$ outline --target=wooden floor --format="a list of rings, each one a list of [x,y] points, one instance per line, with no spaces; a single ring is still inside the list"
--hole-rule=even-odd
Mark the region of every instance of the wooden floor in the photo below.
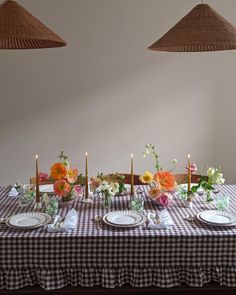
[[[90,295],[124,295],[126,294],[131,295],[141,295],[145,294],[152,295],[161,295],[170,294],[197,295],[195,294],[207,295],[216,294],[216,292],[221,292],[225,295],[236,294],[236,288],[229,288],[220,286],[217,284],[208,284],[201,288],[195,288],[183,285],[184,286],[179,287],[164,289],[152,287],[153,288],[133,288],[129,286],[125,286],[121,288],[112,289],[96,288],[76,288],[68,287],[58,290],[49,291],[45,291],[38,287],[30,287],[12,291],[6,290],[0,290],[0,294],[13,294],[20,295],[27,294],[27,295],[31,294],[35,294],[39,295],[44,294],[48,294],[61,295],[66,294],[71,295],[69,294]]]

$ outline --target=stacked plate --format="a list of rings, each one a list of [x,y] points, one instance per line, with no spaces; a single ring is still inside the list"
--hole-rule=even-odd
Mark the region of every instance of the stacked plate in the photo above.
[[[11,217],[7,219],[6,224],[10,227],[20,229],[32,229],[40,227],[50,223],[51,219],[51,218],[48,214],[39,212],[28,212],[26,213],[22,213],[12,216]]]
[[[44,185],[40,185],[39,188],[39,192],[43,194],[44,193],[51,194],[55,193],[54,192],[53,184],[48,184]]]
[[[113,211],[115,212],[110,212],[106,214],[103,218],[103,220],[106,224],[117,227],[126,228],[130,228],[139,226],[143,224],[147,221],[146,217],[142,214],[138,212],[130,211]]]
[[[209,225],[220,226],[235,226],[236,224],[236,215],[235,213],[219,211],[217,210],[207,210],[197,214],[197,219],[202,222]]]

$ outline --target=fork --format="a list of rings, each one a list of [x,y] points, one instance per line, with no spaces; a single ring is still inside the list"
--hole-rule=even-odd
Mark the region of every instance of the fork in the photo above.
[[[100,230],[101,229],[100,222],[102,219],[102,217],[97,215],[96,215],[94,219],[96,226],[97,230]]]

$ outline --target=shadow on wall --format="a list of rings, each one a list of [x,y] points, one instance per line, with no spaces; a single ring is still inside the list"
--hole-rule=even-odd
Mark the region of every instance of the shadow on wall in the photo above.
[[[1,118],[1,161],[6,169],[0,176],[2,183],[14,182],[21,175],[22,181],[26,181],[33,170],[33,156],[36,152],[40,154],[40,163],[43,170],[47,170],[62,148],[72,157],[72,162],[78,159],[80,167],[84,164],[82,157],[86,150],[91,156],[91,174],[102,171],[129,171],[129,156],[132,151],[136,156],[136,168],[141,174],[149,164],[140,158],[145,143],[154,142],[160,150],[164,167],[168,167],[171,160],[177,157],[180,161],[180,166],[184,167],[187,153],[191,152],[197,161],[204,163],[211,160],[214,122],[214,83],[215,55],[195,54],[174,54],[150,52],[146,48],[159,32],[155,27],[151,33],[149,23],[150,13],[158,19],[157,13],[162,19],[161,12],[157,9],[160,2],[153,2],[155,14],[149,6],[145,14],[146,5],[139,0],[139,5],[132,5],[130,0],[124,10],[122,2],[102,0],[98,2],[84,1],[75,2],[71,5],[65,20],[67,32],[62,33],[70,45],[64,49],[40,52],[5,52],[0,58],[2,65],[6,70],[0,73],[2,83],[3,111]],[[74,24],[75,30],[69,31],[70,24]],[[80,10],[79,18],[74,16]],[[63,7],[56,5],[57,9],[63,9]],[[103,12],[104,5],[108,8]]]

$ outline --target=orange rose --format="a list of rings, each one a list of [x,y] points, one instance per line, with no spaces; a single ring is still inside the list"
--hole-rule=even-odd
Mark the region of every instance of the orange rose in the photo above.
[[[66,177],[67,173],[66,167],[61,163],[55,163],[51,168],[50,170],[51,174],[50,172],[50,177],[55,180],[58,180]]]
[[[174,189],[175,185],[175,178],[173,174],[168,171],[160,171],[156,173],[154,177],[155,181],[159,184],[161,190],[170,191],[172,191]]]
[[[54,192],[56,195],[64,197],[65,196],[69,194],[71,190],[71,186],[70,185],[66,180],[62,179],[63,180],[59,180],[54,183]]]
[[[148,193],[151,198],[155,199],[159,196],[161,192],[159,188],[158,187],[154,187],[153,189],[152,187]]]

